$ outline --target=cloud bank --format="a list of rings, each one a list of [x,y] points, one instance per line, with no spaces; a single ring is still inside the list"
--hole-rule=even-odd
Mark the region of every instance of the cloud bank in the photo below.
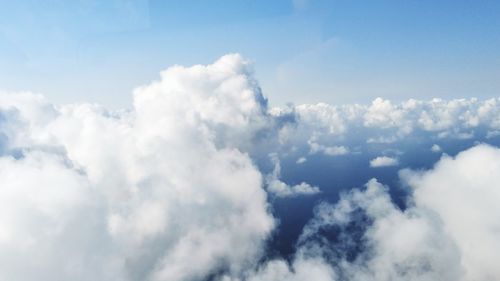
[[[473,98],[469,99],[460,99],[447,101],[439,99],[435,99],[428,101],[422,101],[411,99],[398,104],[394,104],[388,100],[377,98],[369,106],[356,104],[339,106],[324,104],[308,104],[295,106],[290,109],[272,109],[275,116],[293,111],[298,120],[298,131],[302,137],[307,137],[312,146],[312,151],[322,150],[313,148],[325,146],[324,142],[335,137],[339,143],[343,140],[361,138],[364,143],[394,143],[415,136],[425,136],[438,140],[450,138],[455,139],[462,139],[484,137],[488,138],[495,137],[500,130],[500,122],[499,99],[493,99],[482,101]]]
[[[370,105],[300,105],[271,109],[253,76],[251,65],[238,54],[224,56],[211,65],[173,66],[162,72],[159,79],[134,91],[133,107],[113,112],[96,104],[53,105],[41,95],[22,93],[0,95],[0,280],[297,280],[491,280],[500,278],[495,262],[498,258],[500,219],[500,191],[497,187],[500,153],[496,147],[479,145],[454,157],[445,156],[431,170],[423,171],[401,170],[401,181],[411,188],[407,209],[400,209],[392,200],[386,187],[376,180],[369,181],[364,190],[356,189],[344,194],[336,204],[324,203],[317,206],[315,215],[303,230],[291,260],[266,257],[266,243],[280,225],[272,210],[271,198],[309,197],[322,194],[322,187],[301,180],[295,184],[284,179],[282,159],[293,156],[293,164],[312,165],[308,158],[321,157],[341,158],[366,152],[365,148],[396,144],[408,139],[426,139],[435,144],[450,139],[493,139],[500,133],[500,99],[481,101],[475,99],[418,101],[413,99],[397,105],[379,98]],[[374,166],[397,162],[395,157],[376,158]]]

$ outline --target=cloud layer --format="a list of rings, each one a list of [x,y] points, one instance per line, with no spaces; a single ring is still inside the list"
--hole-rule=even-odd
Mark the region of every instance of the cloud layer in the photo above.
[[[436,144],[448,139],[491,139],[500,136],[500,99],[481,101],[475,99],[418,101],[413,99],[397,105],[379,98],[370,105],[302,105],[271,109],[253,77],[251,65],[238,54],[224,56],[211,65],[173,66],[162,72],[159,80],[135,89],[133,106],[129,109],[111,111],[94,104],[53,105],[41,95],[22,93],[0,94],[0,280],[297,280],[488,280],[500,278],[495,262],[500,258],[495,250],[500,248],[500,219],[498,179],[500,152],[494,147],[479,145],[454,157],[444,156],[433,169],[421,172],[402,170],[401,179],[411,190],[406,210],[397,207],[384,186],[376,180],[369,181],[364,190],[355,189],[343,195],[338,203],[318,205],[314,218],[304,228],[292,260],[270,259],[266,256],[266,244],[280,225],[272,213],[271,200],[322,195],[322,187],[303,181],[287,181],[283,175],[282,159],[293,156],[293,165],[309,166],[313,157],[341,158],[364,153],[366,147],[394,144],[407,139],[428,139],[436,153],[446,149]],[[374,167],[398,164],[397,150],[374,151],[381,156],[365,163]]]
[[[459,154],[456,158],[444,157],[431,171],[421,172],[403,170],[400,177],[415,191],[409,199],[409,207],[403,211],[393,203],[386,187],[374,179],[370,180],[363,190],[355,189],[343,195],[338,203],[318,205],[314,219],[309,222],[299,240],[294,260],[289,264],[282,260],[274,260],[266,263],[257,270],[249,274],[248,280],[266,281],[271,280],[455,280],[495,280],[500,278],[500,271],[496,265],[499,255],[497,250],[500,246],[500,190],[498,186],[500,163],[500,150],[483,144]]]

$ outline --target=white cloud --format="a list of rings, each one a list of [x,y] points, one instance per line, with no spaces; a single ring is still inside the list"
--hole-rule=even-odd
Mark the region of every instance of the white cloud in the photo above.
[[[315,186],[311,186],[310,184],[303,182],[299,184],[291,186],[279,180],[269,180],[267,186],[268,184],[268,191],[275,195],[279,197],[289,197],[301,195],[311,195],[316,194],[320,192],[319,188]]]
[[[348,154],[350,152],[349,149],[344,146],[327,146],[321,145],[315,142],[310,140],[308,143],[309,143],[310,150],[310,154],[321,153],[331,156],[336,156]]]
[[[399,163],[398,159],[386,156],[380,156],[370,160],[370,167],[371,167],[375,168],[380,167],[397,166]]]
[[[280,259],[260,263],[267,241],[275,226],[265,190],[279,197],[316,194],[320,189],[304,182],[296,185],[286,184],[281,178],[280,156],[288,156],[299,164],[306,161],[304,154],[349,155],[352,140],[365,145],[396,142],[417,135],[424,138],[471,138],[483,131],[493,138],[500,129],[500,98],[481,101],[474,99],[417,101],[409,100],[398,104],[379,98],[370,105],[302,105],[269,109],[248,63],[238,55],[226,55],[211,65],[175,66],[163,71],[159,80],[135,89],[133,106],[130,110],[111,111],[94,104],[53,105],[41,96],[27,93],[0,96],[0,280],[199,280],[218,272],[224,273],[222,280],[466,280],[492,280],[500,278],[496,264],[500,242],[498,177],[500,153],[498,149],[482,145],[462,153],[455,158],[444,157],[430,172],[401,172],[403,180],[414,189],[407,209],[401,210],[392,203],[385,187],[373,179],[364,191],[355,190],[343,196],[337,205],[321,205],[301,236],[294,259],[289,263]],[[334,225],[342,230],[358,219],[360,210],[370,223],[363,232],[364,247],[357,260],[347,260],[333,244],[317,243],[318,228]],[[264,177],[255,165],[258,159],[266,158],[270,151],[278,151],[272,158],[274,170]],[[382,156],[371,160],[371,167],[398,165],[398,159]],[[346,247],[356,242],[345,231]]]
[[[261,175],[247,155],[235,147],[245,145],[266,123],[266,104],[250,74],[248,64],[237,55],[228,55],[209,66],[173,67],[163,72],[160,80],[134,91],[134,109],[127,111],[111,112],[99,106],[86,104],[53,106],[41,97],[28,94],[1,96],[0,107],[6,144],[4,154],[0,160],[0,280],[198,280],[219,269],[236,274],[261,257],[264,243],[274,226],[274,220],[269,212]],[[8,155],[18,150],[16,158]]]
[[[302,182],[299,184],[291,186],[287,184],[280,180],[281,172],[281,166],[280,161],[277,154],[274,153],[270,155],[271,160],[274,164],[273,172],[266,177],[267,191],[273,194],[278,197],[291,197],[301,195],[311,195],[319,193],[320,191],[319,187],[315,186],[312,186],[306,182]]]
[[[296,162],[298,164],[302,164],[306,162],[308,160],[304,157],[301,157],[297,159]]]
[[[431,151],[435,153],[441,152],[442,150],[442,149],[439,145],[435,144],[433,144],[431,148]]]
[[[500,278],[500,270],[494,261],[500,259],[500,254],[496,249],[500,249],[500,209],[498,203],[500,199],[500,190],[498,186],[500,163],[500,150],[487,145],[480,145],[459,154],[455,158],[447,157],[443,158],[432,171],[422,174],[407,172],[403,172],[403,176],[409,184],[415,188],[414,198],[417,206],[423,209],[427,208],[433,210],[443,222],[443,228],[449,235],[460,251],[460,264],[464,270],[462,280],[491,280]]]
[[[350,152],[349,148],[346,147],[342,145],[332,145],[334,146],[325,145],[318,143],[317,134],[317,132],[312,132],[312,136],[307,140],[307,144],[309,145],[309,154],[313,154],[320,153],[330,156],[336,156],[349,154]]]
[[[338,140],[348,144],[350,140],[363,138],[367,144],[377,143],[390,144],[416,136],[461,139],[468,139],[476,137],[494,137],[496,132],[500,127],[500,98],[481,101],[474,98],[449,100],[433,99],[429,101],[423,101],[411,99],[398,104],[377,97],[370,105],[349,104],[340,106],[324,104],[325,103],[298,105],[293,108],[297,120],[296,131],[288,132],[288,140],[292,142],[303,143],[311,139],[320,147],[327,147],[340,146]],[[282,111],[276,109],[271,115],[279,116]],[[482,135],[481,131],[487,131],[486,136]]]
[[[342,195],[340,201],[334,205],[322,204],[316,210],[315,218],[308,223],[300,237],[295,258],[290,264],[277,260],[272,260],[251,273],[249,280],[257,281],[280,280],[360,280],[448,280],[452,281],[485,280],[496,280],[500,278],[500,270],[497,265],[500,254],[497,250],[500,246],[500,191],[498,187],[500,163],[500,149],[484,145],[480,145],[459,154],[455,158],[445,157],[431,170],[415,172],[407,170],[401,171],[401,177],[414,191],[406,209],[402,210],[392,202],[387,188],[374,179],[367,182],[365,190],[354,189]],[[328,229],[336,229],[340,245],[324,236]],[[349,260],[347,252],[357,248],[357,256]],[[353,225],[363,232],[361,236],[352,232]],[[308,269],[304,274],[303,267]]]
[[[381,144],[389,144],[394,143],[399,140],[398,139],[398,138],[394,136],[386,137],[381,136],[377,137],[372,137],[368,138],[366,142],[370,144],[370,143]]]

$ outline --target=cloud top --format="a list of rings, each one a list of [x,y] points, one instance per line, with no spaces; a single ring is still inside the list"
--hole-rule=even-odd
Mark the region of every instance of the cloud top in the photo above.
[[[274,226],[274,219],[269,212],[261,174],[247,155],[232,144],[237,141],[244,145],[246,135],[252,138],[252,130],[259,131],[265,117],[266,103],[250,74],[252,70],[239,55],[227,55],[210,66],[173,67],[163,72],[160,80],[135,90],[133,110],[113,112],[96,105],[82,104],[53,106],[41,96],[26,94],[1,96],[0,110],[2,118],[3,154],[0,158],[0,214],[0,279],[11,280],[198,280],[219,270],[236,274],[261,257],[264,243]]]

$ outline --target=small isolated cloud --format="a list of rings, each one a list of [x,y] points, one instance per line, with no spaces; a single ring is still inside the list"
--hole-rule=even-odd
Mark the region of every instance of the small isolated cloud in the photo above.
[[[268,191],[277,196],[278,197],[291,197],[301,195],[311,195],[319,193],[320,189],[318,187],[309,185],[308,183],[303,182],[299,184],[291,186],[279,180],[272,180],[268,182]]]
[[[344,146],[334,146],[330,147],[324,147],[323,150],[324,154],[332,156],[343,155],[347,154],[349,153],[349,149]]]
[[[299,184],[291,186],[287,184],[280,180],[281,170],[281,166],[280,161],[277,154],[273,153],[270,156],[271,160],[274,164],[273,172],[266,177],[267,191],[273,194],[278,197],[291,197],[301,195],[311,195],[319,193],[320,191],[319,187],[310,185],[310,184],[303,182]]]
[[[306,162],[307,160],[307,158],[303,157],[301,157],[296,160],[296,164],[302,164]]]
[[[431,151],[435,153],[438,153],[442,151],[442,149],[439,145],[435,144],[433,144],[431,148]]]
[[[348,148],[344,146],[327,146],[316,143],[318,142],[312,141],[308,141],[310,148],[310,154],[321,153],[326,154],[324,155],[334,156],[345,155],[349,153],[350,152]]]
[[[380,156],[375,158],[370,161],[370,167],[375,168],[380,167],[397,166],[399,163],[398,159],[396,158],[385,156]]]

